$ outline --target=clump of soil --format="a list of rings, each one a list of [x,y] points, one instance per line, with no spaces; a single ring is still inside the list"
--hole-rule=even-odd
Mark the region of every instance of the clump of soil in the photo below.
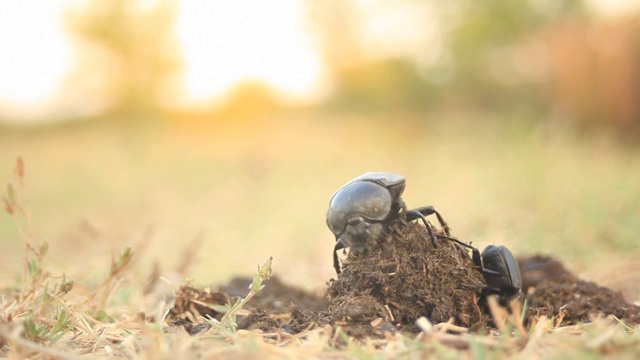
[[[206,317],[215,318],[219,320],[223,314],[215,310],[212,305],[224,305],[228,303],[230,298],[226,293],[219,291],[213,293],[208,290],[201,290],[189,285],[182,285],[176,294],[174,306],[171,310],[169,315],[174,316],[187,315],[193,318],[198,317]]]
[[[546,281],[552,280],[556,282],[567,283],[574,283],[578,280],[577,276],[566,269],[562,263],[552,257],[540,255],[533,255],[535,256],[521,257],[517,257],[517,261],[522,275],[522,290],[525,294],[530,288],[535,287]]]
[[[563,324],[572,324],[589,321],[594,317],[600,315],[613,315],[631,325],[640,324],[640,307],[629,303],[625,300],[621,293],[588,281],[582,280],[570,272],[557,260],[546,256],[535,255],[537,256],[517,258],[523,277],[523,290],[529,306],[527,316],[529,320],[542,315],[559,318]]]
[[[380,318],[401,328],[407,326],[414,326],[416,320],[424,315],[433,323],[445,322],[452,319],[456,325],[468,327],[480,321],[482,313],[478,305],[479,290],[483,282],[482,275],[475,268],[468,252],[460,246],[445,239],[432,240],[424,226],[416,223],[406,223],[398,222],[390,227],[388,236],[378,247],[364,254],[357,255],[350,253],[344,261],[344,268],[337,278],[329,282],[328,295],[330,302],[329,311],[335,323],[345,324],[367,324]]]
[[[299,307],[302,311],[321,311],[327,309],[329,302],[324,293],[314,293],[290,286],[286,284],[277,276],[273,276],[266,284],[265,288],[255,295],[251,302],[252,306],[261,309],[267,309],[284,313],[289,311],[293,304]],[[221,286],[219,290],[226,293],[230,296],[235,297],[245,296],[248,292],[252,279],[247,277],[239,277],[231,280],[228,284]]]
[[[214,309],[216,305],[225,305],[232,299],[226,294],[220,291],[213,293],[208,290],[202,290],[189,285],[184,285],[180,287],[175,296],[174,306],[170,311],[167,318],[167,324],[174,326],[182,326],[189,334],[194,335],[209,329],[210,325],[202,320],[202,318],[213,318],[220,320],[224,314]]]
[[[312,293],[284,284],[276,275],[269,280],[265,281],[265,288],[254,296],[244,309],[250,311],[248,316],[239,316],[237,320],[238,329],[271,331],[279,329],[292,333],[296,333],[309,328],[316,324],[326,324],[326,310],[329,303],[325,296]],[[252,282],[252,278],[235,278],[215,292],[208,289],[199,289],[190,285],[184,285],[177,291],[173,307],[168,314],[167,323],[173,326],[181,326],[189,333],[193,335],[209,329],[210,325],[201,318],[212,318],[220,321],[224,313],[215,310],[221,306],[226,306],[247,295],[249,286]]]

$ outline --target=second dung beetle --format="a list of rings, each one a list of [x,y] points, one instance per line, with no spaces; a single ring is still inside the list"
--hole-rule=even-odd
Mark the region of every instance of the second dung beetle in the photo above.
[[[450,231],[442,217],[433,206],[427,206],[407,211],[405,203],[401,197],[406,185],[406,179],[401,175],[390,172],[368,172],[350,181],[342,187],[331,197],[326,220],[329,228],[335,236],[336,240],[333,255],[333,264],[337,273],[342,272],[336,251],[349,247],[355,254],[364,252],[368,244],[375,244],[383,236],[386,227],[403,215],[402,221],[422,219],[434,242],[435,234],[431,224],[424,218],[429,215],[435,214],[448,236]]]
[[[473,259],[476,267],[480,269],[485,279],[486,283],[485,292],[489,294],[497,294],[504,303],[521,293],[522,281],[521,273],[517,262],[510,250],[506,247],[501,245],[488,245],[479,256],[477,248],[473,252]]]

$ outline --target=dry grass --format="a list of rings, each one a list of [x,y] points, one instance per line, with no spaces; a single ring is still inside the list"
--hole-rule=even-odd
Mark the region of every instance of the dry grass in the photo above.
[[[545,358],[564,356],[576,358],[587,355],[599,357],[634,358],[640,348],[640,327],[630,328],[612,318],[596,318],[592,323],[575,326],[555,327],[559,319],[540,318],[527,329],[522,324],[517,303],[512,304],[514,311],[510,314],[495,303],[490,304],[498,328],[485,335],[472,333],[467,329],[447,323],[432,325],[424,318],[418,322],[423,331],[417,335],[389,335],[386,339],[352,340],[338,329],[327,326],[293,335],[282,332],[264,333],[260,331],[235,330],[231,327],[216,326],[201,334],[190,336],[179,327],[169,327],[163,321],[171,305],[155,292],[144,294],[141,288],[127,282],[127,266],[119,268],[117,264],[127,264],[124,256],[112,262],[114,270],[99,288],[89,291],[74,289],[67,294],[45,286],[30,288],[17,294],[5,294],[2,301],[0,336],[3,345],[2,354],[7,357],[42,359],[48,358],[75,359],[85,357],[168,358],[217,358],[221,357],[246,358],[393,358],[401,357],[420,358],[431,356],[442,358]],[[133,297],[128,301],[117,300],[115,295],[126,287],[135,288]],[[49,284],[64,283],[43,274],[39,280]]]
[[[0,256],[2,295],[0,311],[0,333],[3,355],[18,358],[73,358],[117,355],[132,358],[254,357],[267,358],[386,358],[435,356],[441,358],[502,358],[601,357],[634,358],[640,350],[639,328],[630,328],[614,319],[594,319],[593,323],[556,328],[557,319],[542,319],[525,329],[518,318],[494,310],[499,329],[483,335],[447,324],[425,325],[418,336],[395,335],[387,339],[356,342],[329,326],[296,334],[211,330],[193,337],[164,323],[163,319],[171,305],[168,296],[190,275],[198,283],[218,283],[235,274],[243,274],[272,254],[275,272],[288,282],[319,290],[332,275],[330,252],[333,244],[323,222],[328,198],[335,189],[354,176],[369,170],[393,170],[408,176],[406,197],[409,206],[433,204],[444,214],[458,236],[481,247],[491,242],[507,244],[516,253],[546,252],[556,254],[579,273],[600,277],[604,284],[622,277],[613,269],[597,270],[615,258],[626,276],[635,276],[638,257],[640,157],[637,150],[619,147],[611,138],[581,140],[569,134],[489,125],[479,126],[454,121],[416,126],[403,123],[374,123],[360,119],[303,119],[274,119],[268,123],[255,123],[251,129],[191,129],[185,126],[130,130],[100,125],[45,132],[0,134],[9,153],[0,159],[0,177],[12,180],[14,196],[5,191],[12,216],[0,219],[0,235],[6,250]],[[638,294],[637,282],[619,282],[622,291]],[[20,153],[27,162],[27,170],[10,165]]]

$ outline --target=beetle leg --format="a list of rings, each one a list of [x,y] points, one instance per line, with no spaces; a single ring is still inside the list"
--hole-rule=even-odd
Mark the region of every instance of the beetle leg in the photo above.
[[[440,224],[444,230],[446,235],[450,237],[450,229],[448,225],[444,219],[438,211],[432,206],[424,206],[412,210],[412,211],[416,211],[420,213],[425,216],[427,216],[435,214],[437,217]]]
[[[399,213],[399,218],[402,223],[406,225],[406,220],[407,209],[406,204],[403,199],[398,199],[394,206],[397,206],[397,213]],[[393,209],[391,213],[394,213]]]
[[[484,274],[484,271],[480,253],[478,249],[474,247],[472,247],[473,251],[472,252],[473,256],[472,254],[473,261],[476,267],[476,268],[480,269]]]
[[[431,238],[432,243],[435,248],[437,246],[436,241],[436,235],[432,225],[430,223],[422,213],[418,211],[414,210],[411,210],[406,212],[406,216],[407,220],[411,221],[417,219],[421,219],[427,229],[428,232]]]
[[[468,244],[463,242],[456,238],[450,237],[451,236],[438,235],[439,238],[447,239],[448,240],[456,243],[464,247],[468,248],[472,250],[477,250],[476,248],[471,245]],[[478,252],[478,257],[479,255],[479,250]]]
[[[341,273],[341,268],[338,257],[337,252],[338,250],[343,249],[345,248],[344,244],[340,241],[337,241],[333,251],[333,265],[335,270],[338,275]]]

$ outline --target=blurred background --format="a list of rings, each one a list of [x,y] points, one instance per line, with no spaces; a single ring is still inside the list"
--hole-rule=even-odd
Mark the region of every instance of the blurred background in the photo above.
[[[199,284],[217,284],[235,275],[247,275],[270,255],[274,257],[274,271],[288,282],[316,290],[334,275],[330,258],[335,239],[324,223],[329,197],[348,180],[367,171],[395,171],[407,176],[406,202],[411,207],[434,205],[441,211],[458,237],[481,248],[493,242],[508,245],[516,255],[540,253],[556,256],[581,276],[621,290],[632,300],[639,300],[640,215],[640,3],[632,0],[596,0],[362,1],[354,0],[298,1],[58,0],[41,3],[15,2],[4,4],[0,13],[0,180],[10,183],[17,155],[26,162],[28,198],[36,241],[49,241],[48,266],[90,283],[106,275],[111,254],[129,244],[139,250],[136,269],[142,278],[156,265],[164,272],[189,264],[184,274]],[[19,279],[23,246],[12,217],[0,216],[0,276],[4,284]]]

